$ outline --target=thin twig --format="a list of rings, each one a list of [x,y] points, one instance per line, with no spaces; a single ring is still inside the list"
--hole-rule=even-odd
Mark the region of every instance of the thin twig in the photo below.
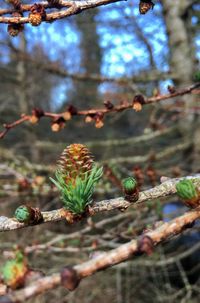
[[[44,112],[40,109],[41,115],[37,117],[39,122],[40,118],[46,117],[50,119],[52,123],[56,123],[60,126],[60,130],[64,125],[67,120],[74,116],[80,116],[91,117],[91,119],[95,121],[97,117],[97,119],[103,120],[103,118],[106,114],[119,112],[123,111],[127,109],[133,109],[133,102],[123,102],[122,104],[114,106],[114,105],[110,108],[106,107],[97,109],[81,110],[77,110],[76,108],[69,106],[68,111],[60,113]],[[192,93],[196,88],[200,87],[200,83],[196,83],[184,89],[177,90],[176,92],[166,94],[144,99],[143,105],[159,102],[163,100],[167,100],[179,96]],[[4,138],[8,131],[17,126],[27,121],[31,121],[33,116],[33,115],[22,114],[24,115],[21,118],[12,123],[8,124],[4,124],[5,131],[0,132],[0,139]]]

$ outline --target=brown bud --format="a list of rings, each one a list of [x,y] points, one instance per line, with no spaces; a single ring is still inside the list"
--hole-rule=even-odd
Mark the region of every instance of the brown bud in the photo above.
[[[17,180],[18,187],[18,191],[23,191],[29,189],[31,189],[31,185],[28,179],[24,178],[21,178]]]
[[[43,222],[41,221],[43,221],[43,217],[41,212],[39,208],[33,208],[34,214],[34,218],[33,223]]]
[[[42,20],[44,20],[46,17],[46,12],[43,6],[44,5],[38,4],[34,3],[36,4],[32,5],[30,14],[29,15],[29,21],[32,25],[33,26],[37,26],[41,24]]]
[[[51,128],[53,132],[57,132],[61,130],[61,127],[59,123],[53,123],[51,126]]]
[[[176,91],[175,87],[170,85],[169,84],[167,88],[170,93],[175,93]]]
[[[97,119],[99,120],[96,120],[95,125],[96,128],[102,128],[104,125],[103,121],[101,119]]]
[[[10,36],[14,37],[18,35],[19,33],[23,31],[24,27],[22,24],[9,24],[7,28],[7,30]]]
[[[154,248],[153,244],[154,244],[152,239],[150,239],[152,238],[146,235],[142,236],[138,241],[138,251],[141,253],[146,253],[148,256],[152,254],[153,252],[153,248]]]
[[[37,123],[42,116],[44,116],[44,111],[42,109],[38,108],[34,108],[32,111],[32,116],[30,118],[30,122],[33,124]]]
[[[63,117],[58,117],[60,118],[53,118],[51,127],[52,131],[57,132],[61,130],[63,127],[64,129],[65,123],[65,121]]]
[[[32,115],[36,116],[38,118],[42,118],[40,117],[44,116],[44,111],[42,109],[38,108],[34,108],[32,111]]]
[[[133,100],[133,109],[137,112],[142,110],[142,105],[145,104],[145,100],[143,96],[144,95],[136,95]]]
[[[31,116],[29,121],[31,122],[29,123],[36,124],[39,120],[39,118],[37,116],[33,115]]]
[[[114,105],[109,101],[104,101],[104,106],[109,110],[113,109]]]
[[[85,122],[87,123],[91,123],[93,120],[93,118],[89,115],[88,114],[85,118]]]
[[[95,120],[95,126],[96,128],[100,128],[103,127],[104,123],[103,122],[103,118],[104,116],[102,112],[97,112],[94,118]]]
[[[75,220],[75,217],[71,211],[70,213],[70,211],[63,208],[61,210],[61,214],[64,218],[65,216],[66,221],[70,224],[73,224]]]
[[[134,100],[133,98],[133,103],[136,102],[143,104],[141,105],[145,104],[145,100],[144,96],[140,94],[141,95],[135,95]]]
[[[140,0],[139,6],[139,10],[140,14],[145,14],[151,9],[153,9],[154,5],[154,3],[150,0]]]
[[[36,26],[40,25],[42,21],[42,17],[40,13],[30,13],[29,16],[29,22],[30,22],[32,26]]]
[[[141,103],[137,102],[134,102],[133,105],[133,109],[137,112],[138,112],[142,110],[142,106]]]
[[[76,115],[78,111],[77,108],[72,105],[69,105],[68,110],[68,112],[72,115]]]
[[[75,289],[76,289],[80,282],[80,279],[77,274],[76,270],[74,270],[74,268],[70,266],[69,266],[62,268],[60,275],[61,273],[61,282],[62,286],[63,286],[69,290],[72,291]]]
[[[64,119],[66,121],[71,119],[72,115],[69,111],[65,111],[67,112],[64,112],[62,116]]]

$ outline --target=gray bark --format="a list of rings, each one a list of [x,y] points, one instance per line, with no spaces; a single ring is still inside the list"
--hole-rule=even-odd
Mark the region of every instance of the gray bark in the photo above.
[[[193,76],[195,69],[195,61],[191,35],[188,25],[190,22],[190,15],[187,11],[191,5],[191,1],[185,0],[162,0],[163,8],[163,13],[165,21],[168,37],[168,42],[170,50],[170,68],[172,72],[176,75],[176,79],[174,82],[176,86],[187,86],[188,84],[193,82]],[[187,140],[188,138],[192,136],[194,140],[194,147],[191,164],[191,169],[196,170],[199,164],[200,160],[200,152],[197,138],[200,138],[200,131],[199,124],[197,124],[197,120],[194,114],[188,114],[179,122],[179,127],[183,135],[183,140]],[[185,101],[185,111],[187,111],[194,103],[197,99],[197,97],[191,95],[185,97],[181,99]]]

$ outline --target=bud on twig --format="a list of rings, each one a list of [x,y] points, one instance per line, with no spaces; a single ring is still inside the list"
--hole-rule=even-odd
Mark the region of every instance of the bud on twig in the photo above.
[[[152,10],[155,4],[150,0],[140,0],[139,6],[139,10],[140,14],[146,14],[151,8]]]
[[[32,111],[32,116],[30,118],[30,122],[33,124],[37,123],[42,116],[44,116],[44,111],[42,109],[38,108],[34,108]]]
[[[7,30],[10,36],[14,37],[18,35],[19,33],[23,31],[24,27],[24,25],[23,24],[19,24],[15,23],[17,24],[9,24],[7,28]],[[12,12],[12,17],[21,17],[23,16],[22,13],[18,12],[14,12],[13,14]]]
[[[41,24],[42,20],[44,20],[46,16],[46,12],[43,6],[43,5],[35,3],[31,8],[31,11],[29,15],[29,22],[30,22],[32,26],[37,26]]]
[[[200,206],[200,193],[191,180],[185,179],[180,181],[176,184],[176,185],[177,194],[183,201],[186,205],[187,206],[191,208],[195,208],[199,206]]]
[[[109,110],[113,109],[114,105],[109,101],[104,101],[104,106]]]
[[[93,120],[93,118],[89,115],[88,114],[85,118],[85,122],[87,123],[91,123]]]
[[[69,112],[71,111],[66,111],[62,116],[65,121],[70,120],[72,116],[73,115]]]
[[[125,198],[127,200],[130,202],[134,202],[138,200],[139,196],[139,191],[138,189],[137,182],[133,177],[129,177],[125,179],[122,182],[123,189]]]
[[[61,130],[63,127],[64,129],[65,123],[65,121],[63,117],[58,117],[60,118],[53,119],[52,122],[51,128],[53,132],[57,132]]]
[[[145,100],[143,96],[141,95],[136,95],[133,100],[133,109],[137,112],[142,110],[142,105],[145,104]]]
[[[80,282],[80,279],[77,274],[76,270],[73,269],[73,267],[69,266],[65,267],[61,270],[61,284],[70,291],[74,291],[72,290],[76,289]]]
[[[27,205],[22,205],[18,207],[15,212],[15,217],[18,221],[22,223],[33,224],[37,223],[43,220],[42,214],[38,208],[33,208]]]
[[[167,88],[170,93],[175,93],[176,91],[175,87],[170,85],[169,84]]]
[[[94,118],[95,120],[95,127],[98,128],[102,128],[104,126],[103,119],[104,116],[102,112],[98,112],[95,116]]]
[[[152,254],[153,252],[154,244],[153,246],[153,241],[150,236],[144,235],[146,236],[142,236],[138,241],[138,251],[141,253],[146,253],[148,256]]]

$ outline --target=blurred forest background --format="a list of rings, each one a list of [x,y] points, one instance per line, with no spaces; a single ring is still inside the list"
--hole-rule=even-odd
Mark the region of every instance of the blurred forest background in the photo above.
[[[18,37],[13,38],[9,36],[5,25],[0,25],[0,125],[19,119],[21,113],[31,113],[32,108],[41,108],[46,111],[63,112],[71,105],[79,109],[102,108],[106,100],[118,105],[123,101],[132,101],[136,94],[142,94],[149,97],[168,93],[168,86],[179,88],[187,87],[197,81],[200,65],[200,1],[182,0],[155,1],[155,7],[145,15],[140,15],[138,9],[138,1],[123,2],[89,10],[78,15],[49,24],[45,22],[36,28],[28,25]],[[45,118],[35,125],[27,123],[11,130],[0,143],[0,192],[1,214],[11,216],[17,206],[26,202],[45,210],[55,209],[61,206],[58,194],[52,187],[49,176],[53,176],[56,162],[64,147],[72,143],[85,143],[94,155],[96,160],[104,164],[105,170],[103,181],[98,185],[94,200],[116,197],[121,195],[120,180],[127,176],[135,176],[139,182],[142,189],[158,184],[161,176],[173,177],[184,176],[200,171],[200,101],[198,95],[192,94],[145,106],[139,113],[132,109],[105,116],[103,128],[96,128],[93,122],[86,124],[83,117],[75,117],[67,122],[66,126],[60,132],[52,132],[49,120]],[[133,302],[199,302],[200,298],[200,262],[199,225],[166,245],[157,247],[152,257],[133,260],[98,274],[84,281],[76,291],[70,294],[60,289],[40,296],[32,302],[69,302],[73,303],[106,302],[126,303]],[[28,256],[32,267],[42,269],[47,273],[56,271],[63,263],[76,264],[88,259],[91,252],[111,248],[127,241],[135,236],[158,220],[167,220],[178,213],[185,211],[177,199],[172,200],[155,201],[140,209],[131,209],[124,213],[124,217],[87,237],[82,236],[57,242],[53,249],[34,251]],[[13,242],[23,247],[34,244],[48,242],[59,234],[66,235],[75,230],[81,230],[87,222],[81,222],[69,228],[64,221],[11,232],[1,235],[1,263],[5,261],[6,251],[12,250]],[[97,221],[111,216],[110,213],[94,217]],[[116,217],[117,212],[111,214]]]

